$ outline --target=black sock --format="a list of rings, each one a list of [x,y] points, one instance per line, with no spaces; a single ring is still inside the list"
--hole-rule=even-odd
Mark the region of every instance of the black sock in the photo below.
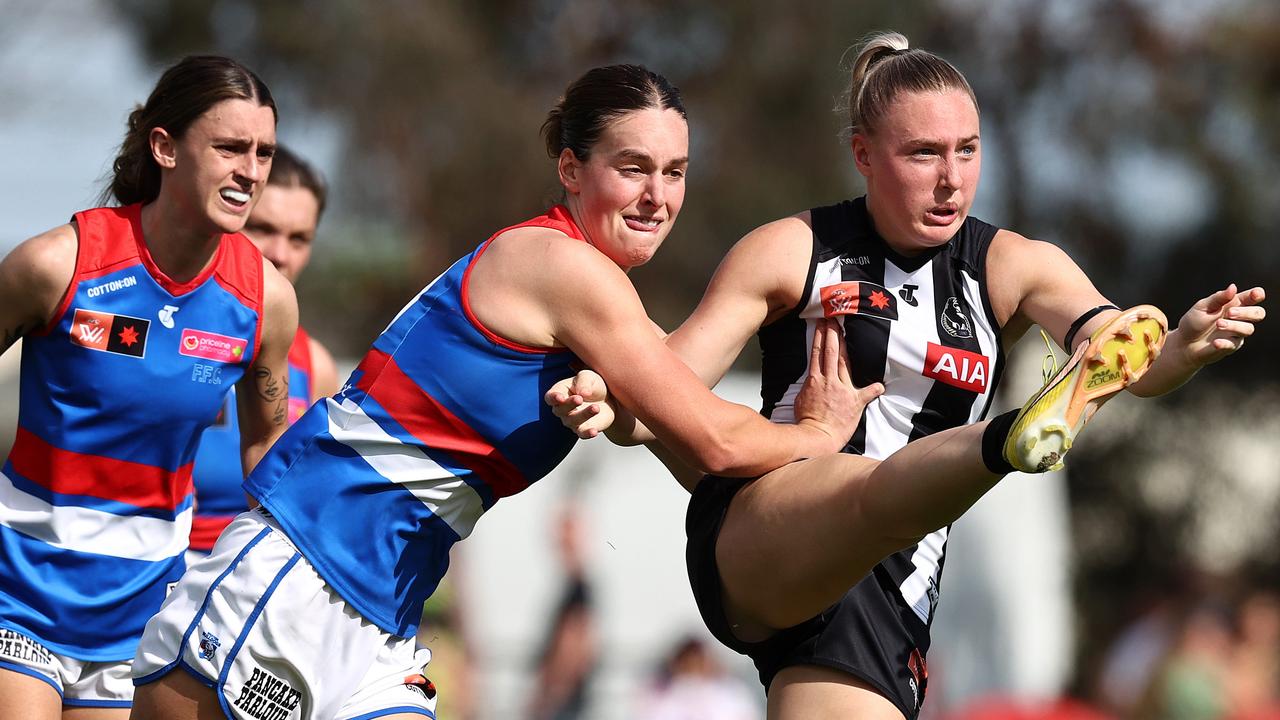
[[[982,440],[982,453],[983,461],[988,470],[995,474],[1003,476],[1016,470],[1003,455],[1003,449],[1019,410],[1012,410],[996,417],[991,420],[984,432]]]

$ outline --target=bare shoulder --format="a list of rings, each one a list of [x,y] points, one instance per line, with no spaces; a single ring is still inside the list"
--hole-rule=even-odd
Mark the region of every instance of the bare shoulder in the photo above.
[[[764,224],[751,231],[735,244],[719,267],[706,296],[713,298],[722,297],[732,302],[747,300],[762,300],[767,308],[766,324],[794,307],[801,299],[808,275],[813,253],[813,235],[809,211]]]
[[[20,243],[0,263],[0,298],[6,306],[7,314],[19,314],[24,325],[43,325],[61,301],[74,276],[78,246],[78,232],[73,222],[53,228]]]
[[[562,232],[552,228],[531,226],[512,229],[497,235],[486,252],[486,256],[492,254],[496,256],[511,257],[527,263],[532,258],[568,261],[577,259],[588,263],[601,262],[611,264],[605,256],[588,243],[571,237]]]
[[[734,247],[734,252],[746,252],[762,256],[782,258],[801,257],[807,263],[813,242],[811,218],[808,210],[804,212],[769,222],[756,228],[745,235]]]
[[[495,238],[478,263],[487,265],[488,277],[501,276],[505,281],[527,288],[551,286],[558,287],[577,286],[579,291],[586,282],[592,284],[622,282],[630,285],[620,268],[589,243],[573,238],[555,229],[540,227],[520,227],[500,234]]]
[[[15,247],[4,260],[5,265],[22,272],[27,279],[45,284],[51,281],[64,290],[74,274],[78,245],[78,231],[74,223],[67,223],[28,239]]]
[[[1009,272],[1015,274],[1040,269],[1052,269],[1052,267],[1040,268],[1039,263],[1052,263],[1067,257],[1060,248],[1049,242],[1031,239],[1011,230],[999,229],[992,240],[988,257],[989,268],[1000,271],[1000,277],[1006,277]]]

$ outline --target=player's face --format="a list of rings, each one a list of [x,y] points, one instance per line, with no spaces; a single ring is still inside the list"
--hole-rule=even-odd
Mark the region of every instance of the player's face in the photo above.
[[[215,231],[227,233],[238,232],[244,227],[254,202],[267,180],[275,147],[275,119],[271,108],[247,100],[231,99],[217,103],[199,117],[175,143],[174,165],[163,181],[175,184],[177,192],[172,195],[190,206],[189,210],[203,214]]]
[[[945,92],[906,92],[898,96],[870,135],[854,135],[852,146],[856,165],[866,179],[868,203],[877,231],[896,251],[908,255],[946,243],[959,230],[970,210],[979,180],[981,163],[978,113],[967,91],[953,90]]]
[[[285,278],[294,283],[308,263],[318,222],[319,206],[315,195],[305,187],[295,186],[265,185],[243,231]]]
[[[683,203],[688,155],[688,125],[677,111],[650,108],[627,113],[607,128],[592,149],[586,162],[581,164],[569,151],[561,160],[561,175],[568,194],[568,204],[590,242],[624,270],[644,264],[655,254],[672,227]]]

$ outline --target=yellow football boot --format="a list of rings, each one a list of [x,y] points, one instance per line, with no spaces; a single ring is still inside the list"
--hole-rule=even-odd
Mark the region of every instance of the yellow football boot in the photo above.
[[[1016,418],[1003,447],[1005,459],[1016,468],[1024,472],[1036,473],[1063,468],[1062,459],[1083,427],[1102,404],[1144,375],[1158,356],[1167,335],[1167,319],[1159,309],[1149,305],[1140,305],[1122,312],[1096,331],[1087,342],[1081,342],[1065,365],[1055,373],[1046,370],[1046,383],[1023,407]]]

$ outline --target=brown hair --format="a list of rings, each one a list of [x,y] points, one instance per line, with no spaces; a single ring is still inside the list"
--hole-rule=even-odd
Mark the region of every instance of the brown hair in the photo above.
[[[585,161],[604,130],[626,112],[648,108],[673,109],[687,119],[680,92],[666,78],[641,66],[625,64],[594,68],[572,83],[550,112],[541,129],[548,154],[556,159],[566,147],[571,149],[578,160]]]
[[[152,202],[158,196],[161,182],[160,169],[151,154],[149,137],[153,128],[162,128],[175,138],[181,137],[194,121],[215,104],[228,99],[248,100],[272,109],[274,116],[278,117],[274,101],[265,83],[249,69],[232,59],[220,56],[187,56],[163,73],[144,105],[139,106],[130,114],[126,134],[118,155],[112,165],[113,177],[107,192],[123,205]]]
[[[273,158],[271,172],[268,178],[268,185],[282,187],[301,187],[311,192],[317,201],[317,219],[322,215],[326,205],[327,195],[327,186],[323,177],[318,171],[300,157],[282,145],[277,145]]]
[[[876,123],[884,116],[892,102],[902,92],[942,92],[958,89],[964,90],[971,97],[976,111],[978,103],[971,87],[963,75],[949,62],[926,50],[910,48],[906,36],[896,32],[880,32],[868,36],[860,46],[850,72],[850,84],[847,92],[848,132],[868,134],[874,131]]]

